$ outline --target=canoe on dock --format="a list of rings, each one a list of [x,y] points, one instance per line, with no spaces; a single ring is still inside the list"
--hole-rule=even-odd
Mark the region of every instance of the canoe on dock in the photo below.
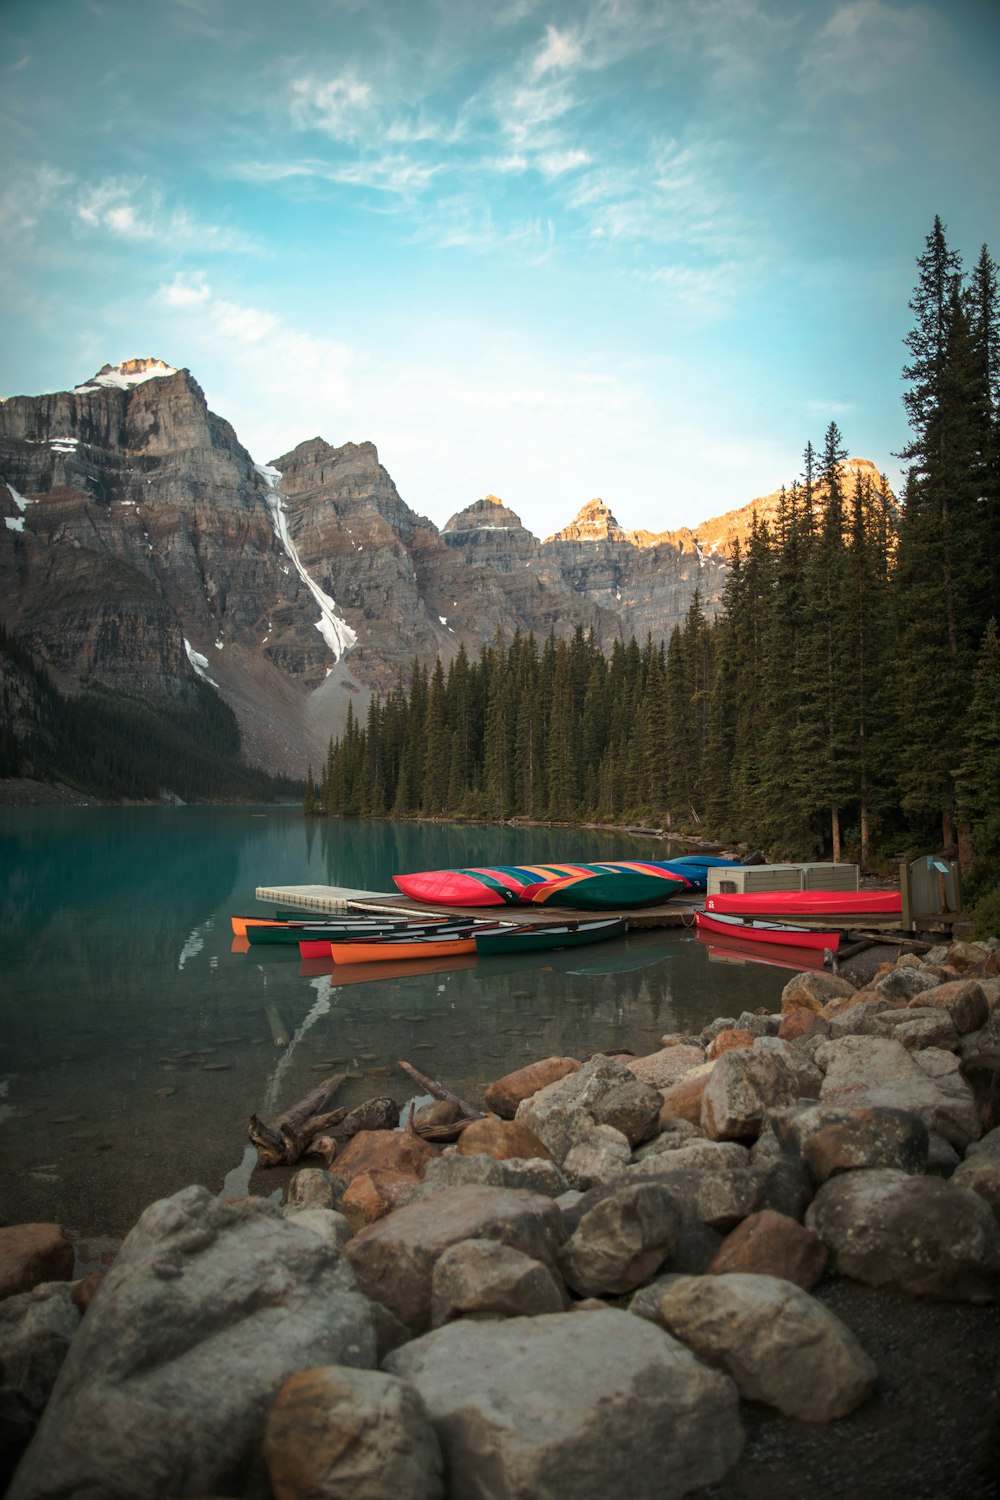
[[[796,890],[743,893],[711,894],[705,900],[705,910],[718,914],[811,920],[824,917],[889,916],[902,914],[900,891]]]
[[[479,867],[437,870],[393,875],[394,882],[404,894],[414,899],[447,906],[484,907],[520,904],[551,905],[587,909],[623,909],[666,901],[672,895],[693,889],[692,881],[671,867],[647,861],[610,861],[601,863]]]

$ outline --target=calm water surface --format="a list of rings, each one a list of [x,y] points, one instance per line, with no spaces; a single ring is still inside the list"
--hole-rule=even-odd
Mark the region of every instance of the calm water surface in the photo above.
[[[648,932],[574,953],[483,960],[441,971],[346,985],[300,961],[296,948],[232,952],[230,914],[268,914],[254,894],[257,885],[321,883],[390,891],[392,872],[457,865],[646,856],[652,843],[575,830],[304,821],[295,808],[0,809],[0,1222],[56,1220],[81,1235],[123,1234],[148,1203],[194,1181],[226,1192],[280,1193],[289,1173],[256,1170],[245,1132],[249,1114],[275,1115],[334,1070],[353,1074],[335,1100],[350,1107],[379,1092],[406,1101],[415,1089],[396,1064],[401,1057],[475,1101],[484,1084],[539,1056],[655,1050],[664,1032],[698,1030],[712,1018],[762,1006],[775,1009],[787,974],[777,967],[715,963],[688,931]]]

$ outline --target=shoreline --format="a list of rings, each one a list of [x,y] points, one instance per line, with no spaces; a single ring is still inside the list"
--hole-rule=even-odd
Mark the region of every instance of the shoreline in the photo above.
[[[586,1317],[613,1318],[614,1349],[650,1320],[740,1386],[739,1428],[704,1425],[695,1482],[676,1492],[714,1500],[799,1500],[805,1485],[828,1497],[879,1495],[879,1500],[989,1500],[1000,1474],[1000,1139],[994,1094],[981,1091],[976,1062],[1000,1042],[1000,939],[953,944],[886,963],[870,951],[853,959],[849,977],[805,972],[787,980],[779,1013],[719,1017],[697,1036],[667,1034],[657,1054],[536,1061],[484,1089],[485,1114],[445,1147],[371,1119],[335,1145],[329,1170],[308,1166],[291,1177],[283,1209],[263,1199],[221,1199],[191,1187],[146,1209],[112,1267],[89,1286],[94,1305],[64,1349],[67,1375],[56,1388],[11,1500],[43,1500],[66,1462],[91,1484],[112,1451],[136,1437],[113,1429],[82,1455],[64,1450],[73,1403],[92,1403],[106,1357],[115,1367],[131,1318],[198,1288],[201,1262],[212,1262],[211,1285],[231,1284],[255,1234],[277,1236],[257,1274],[267,1276],[279,1242],[321,1259],[360,1316],[377,1324],[381,1377],[421,1391],[455,1475],[467,1459],[455,1434],[467,1418],[435,1416],[444,1395],[424,1377],[419,1351],[503,1339],[505,1323],[543,1337],[571,1324],[585,1341]],[[824,1311],[878,1371],[846,1408],[798,1421],[781,1403],[799,1398],[741,1385],[747,1375],[708,1354],[676,1308],[691,1289],[729,1288],[753,1300],[760,1275]],[[597,1221],[615,1201],[651,1194],[685,1206],[669,1231],[641,1218],[654,1253],[637,1267],[633,1228],[620,1240]],[[522,1282],[503,1290],[482,1255],[495,1245],[559,1289],[560,1304],[533,1305]],[[455,1314],[430,1316],[439,1260],[467,1258],[477,1246]],[[488,1364],[463,1399],[480,1409],[501,1464],[515,1461],[486,1397],[503,1372]],[[928,1280],[911,1242],[939,1198],[948,1205]],[[163,1353],[167,1366],[210,1357],[211,1322],[202,1306],[185,1336],[192,1347]],[[16,1312],[70,1298],[71,1283],[56,1280],[7,1301]],[[917,1217],[893,1229],[883,1201],[904,1191],[919,1200]],[[746,1238],[745,1226],[764,1214],[783,1238],[781,1251]],[[595,1449],[595,1485],[606,1443],[627,1460],[643,1419]],[[841,1226],[830,1206],[861,1187],[875,1194]],[[959,1249],[961,1217],[971,1213],[983,1239],[977,1251]],[[794,1241],[831,1264],[807,1274],[789,1256]],[[235,1490],[216,1475],[212,1493],[266,1497],[267,1480]],[[528,1214],[539,1229],[497,1229],[496,1213]],[[877,1231],[887,1238],[868,1263],[857,1255],[858,1240]],[[145,1351],[143,1379],[156,1382],[160,1358],[155,1337]],[[744,1362],[767,1361],[762,1331],[744,1349]],[[426,1494],[463,1500],[462,1479]],[[242,1367],[218,1369],[218,1380],[254,1381]],[[682,1379],[703,1381],[699,1359]],[[200,1409],[186,1421],[213,1428]],[[800,1358],[793,1338],[781,1362]],[[207,1482],[174,1494],[208,1494]],[[257,1316],[252,1298],[239,1317]]]

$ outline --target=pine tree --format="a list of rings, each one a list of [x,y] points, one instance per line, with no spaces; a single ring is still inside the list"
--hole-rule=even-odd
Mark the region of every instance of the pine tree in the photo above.
[[[957,774],[957,797],[960,815],[969,821],[973,848],[976,855],[996,866],[1000,866],[1000,640],[996,621],[990,619],[976,665],[972,700],[966,722],[963,759]]]

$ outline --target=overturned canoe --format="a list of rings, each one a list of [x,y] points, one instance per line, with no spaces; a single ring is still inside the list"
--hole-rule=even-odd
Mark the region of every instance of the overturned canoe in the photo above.
[[[416,900],[451,906],[495,906],[519,904],[554,905],[587,909],[625,908],[662,902],[692,887],[687,877],[662,864],[642,861],[610,861],[601,863],[479,867],[437,870],[394,875],[394,882],[403,893]]]
[[[754,918],[705,911],[695,913],[695,923],[699,931],[732,938],[794,948],[837,952],[841,935],[835,931],[821,931]]]
[[[472,919],[452,918],[423,923],[405,922],[390,929],[381,930],[375,927],[367,931],[356,931],[327,934],[312,932],[298,933],[298,948],[302,958],[330,957],[331,942],[351,942],[362,940],[374,943],[387,939],[405,940],[411,938],[438,937],[443,939],[451,935],[465,936],[478,925],[492,927],[492,923],[476,923]]]
[[[706,912],[752,916],[774,916],[808,920],[826,916],[846,917],[895,915],[901,913],[901,897],[898,891],[787,890],[762,892],[717,894],[708,896],[705,903]]]

